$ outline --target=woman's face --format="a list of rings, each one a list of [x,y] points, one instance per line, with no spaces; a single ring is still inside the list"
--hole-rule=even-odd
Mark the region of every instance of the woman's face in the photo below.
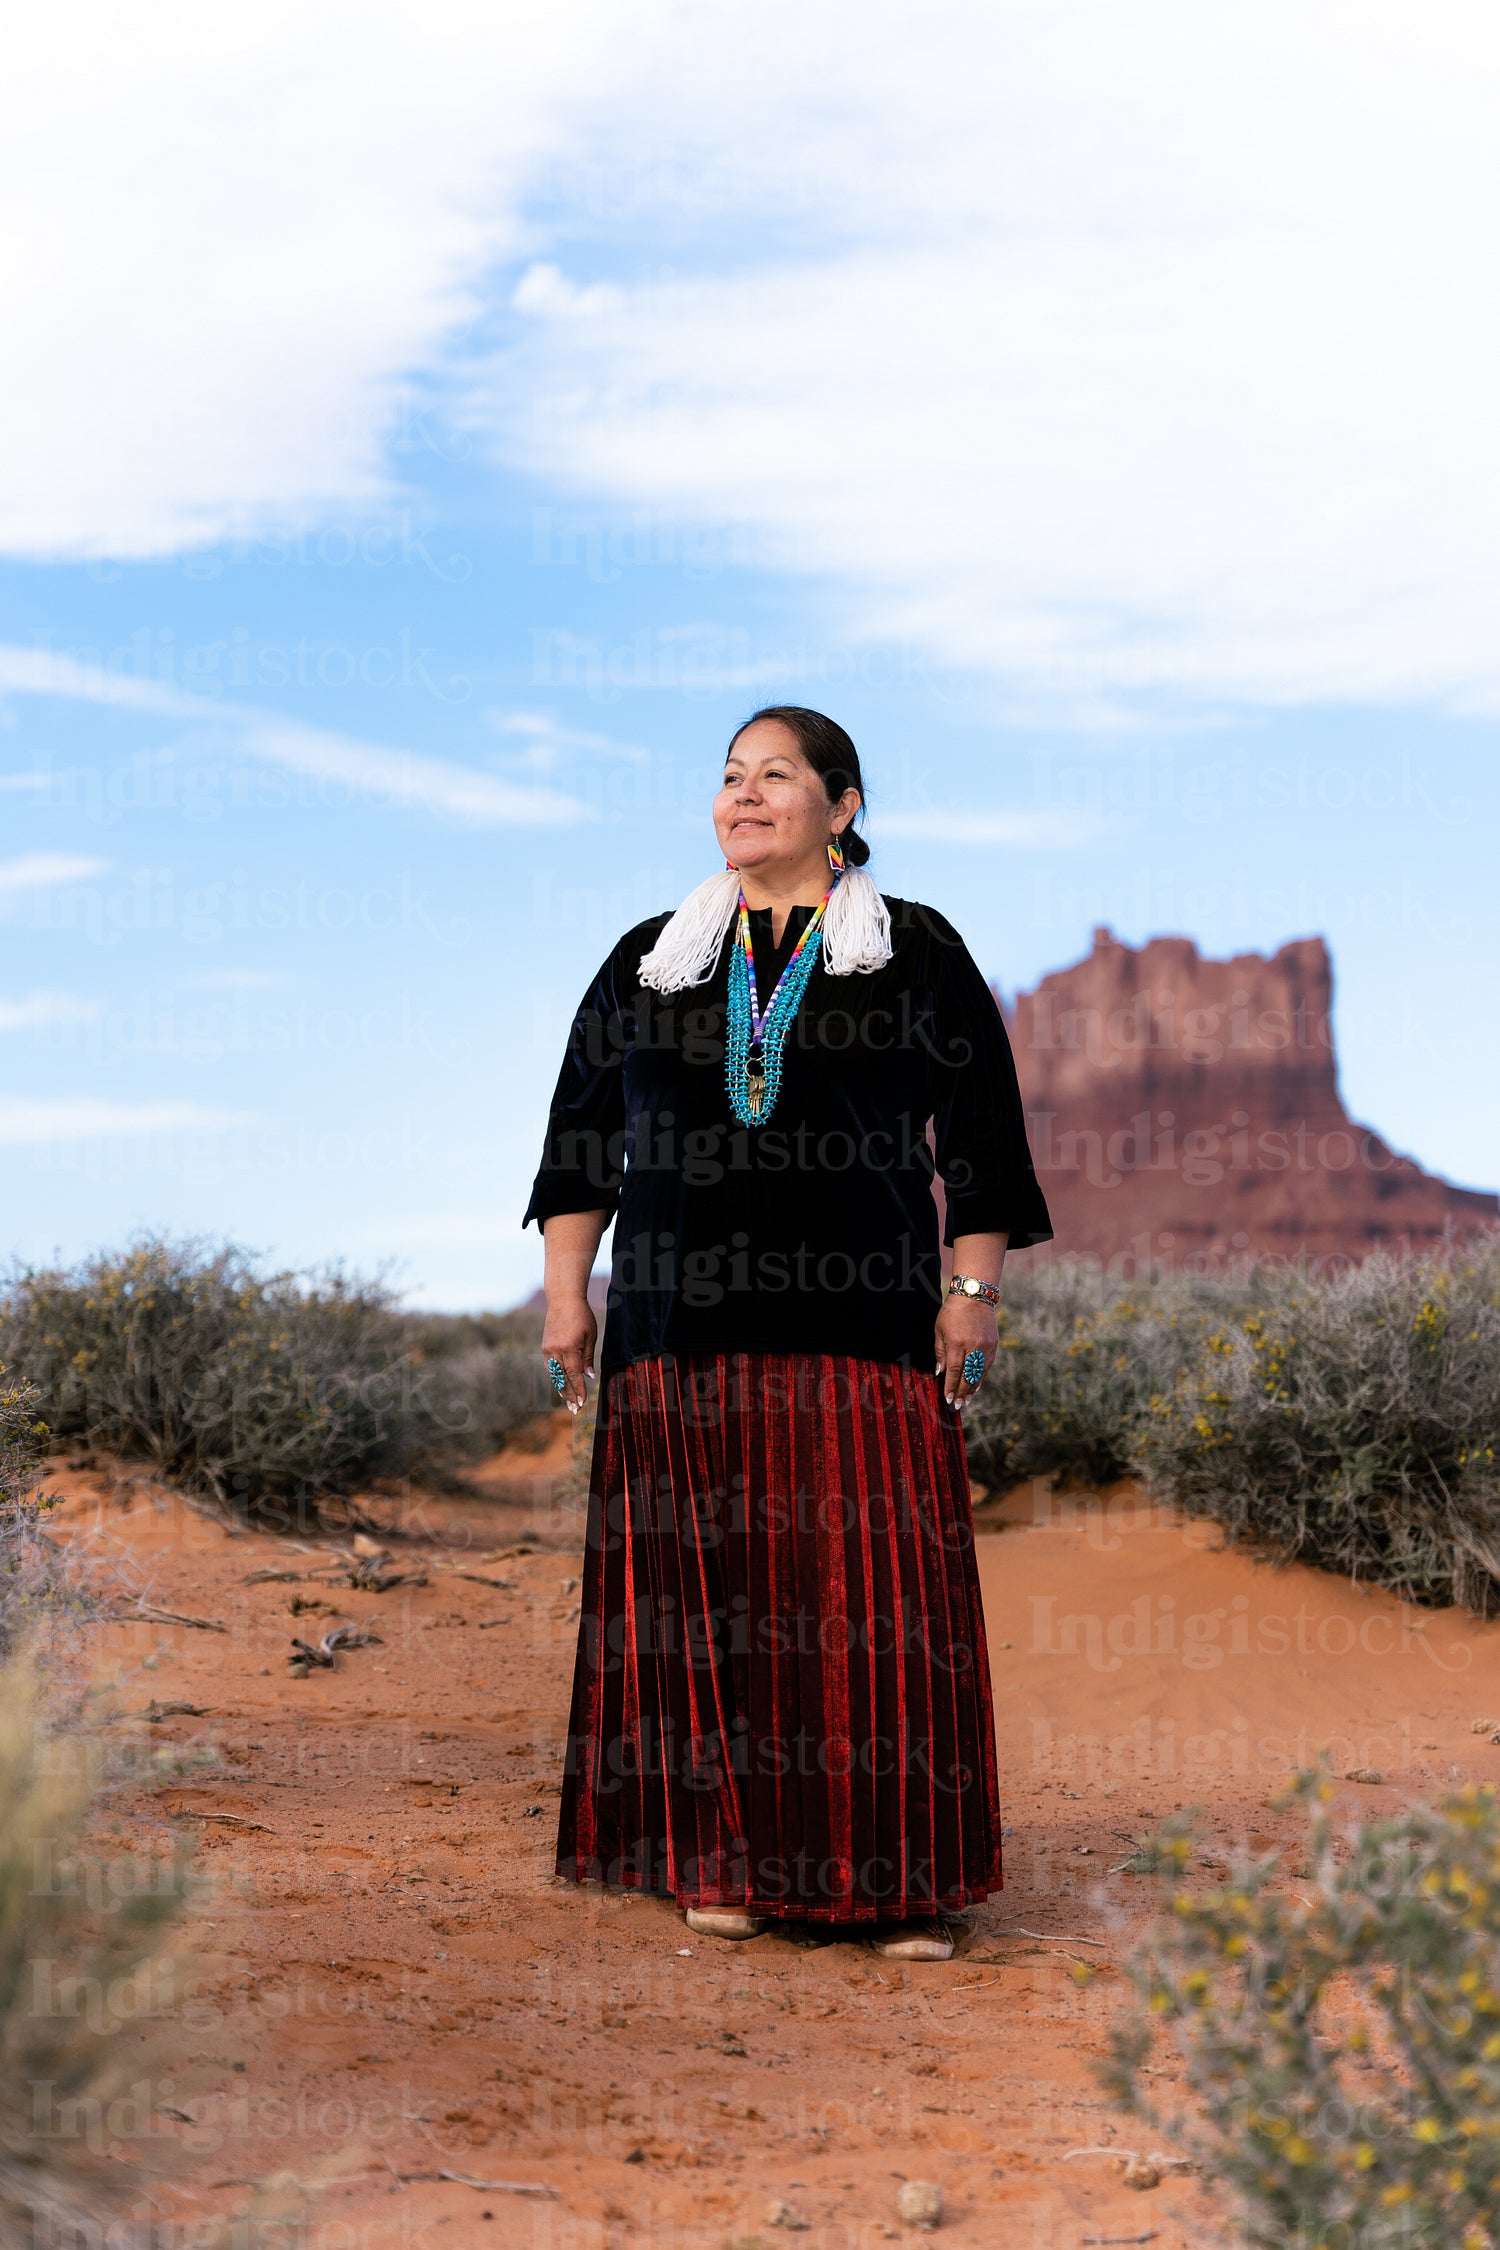
[[[724,781],[713,805],[715,830],[726,859],[743,871],[793,870],[818,860],[830,838],[846,827],[860,804],[858,793],[851,788],[831,804],[822,779],[808,763],[791,731],[779,720],[756,721],[739,735],[726,762]]]

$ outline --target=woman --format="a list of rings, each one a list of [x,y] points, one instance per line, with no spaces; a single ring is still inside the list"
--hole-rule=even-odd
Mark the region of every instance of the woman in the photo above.
[[[615,1227],[589,1499],[587,1554],[556,1865],[562,1875],[675,1896],[695,1932],[742,1939],[777,1921],[858,1926],[899,1958],[947,1958],[949,1917],[1002,1885],[993,1717],[961,1419],[994,1348],[1004,1252],[1050,1239],[1049,1217],[1032,1168],[1011,1052],[994,998],[953,927],[934,910],[877,892],[852,825],[865,800],[857,752],[844,729],[816,712],[779,705],[759,711],[733,738],[712,816],[726,871],[619,940],[579,1007],[528,1212],[544,1230],[547,1362],[570,1411],[584,1404],[597,1338],[586,1287],[603,1231]],[[933,1162],[943,1181],[955,1279],[943,1293]]]

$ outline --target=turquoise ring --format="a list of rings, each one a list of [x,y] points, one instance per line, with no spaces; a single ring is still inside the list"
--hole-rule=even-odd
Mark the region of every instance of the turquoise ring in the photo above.
[[[973,1387],[977,1387],[983,1379],[986,1368],[986,1355],[982,1349],[976,1348],[966,1354],[963,1364],[963,1379]]]
[[[554,1389],[560,1394],[565,1390],[567,1378],[565,1369],[557,1357],[549,1356],[547,1360],[547,1369]]]

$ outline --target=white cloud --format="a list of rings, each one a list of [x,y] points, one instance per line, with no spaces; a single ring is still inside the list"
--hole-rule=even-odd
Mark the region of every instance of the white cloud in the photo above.
[[[43,1100],[0,1095],[0,1146],[22,1146],[105,1138],[116,1139],[147,1133],[221,1130],[255,1121],[250,1114],[182,1102],[122,1103],[84,1097]]]
[[[0,550],[13,554],[161,554],[235,530],[381,502],[402,479],[456,382],[500,457],[554,491],[699,527],[743,527],[763,557],[819,589],[830,641],[892,642],[1002,682],[1011,701],[1099,714],[1124,697],[1411,700],[1490,710],[1500,699],[1492,591],[1500,575],[1499,303],[1489,282],[1500,181],[1500,18],[1463,0],[1341,0],[1229,10],[1178,0],[902,4],[902,0],[642,1],[628,12],[578,0],[527,13],[439,0],[417,12],[380,0],[353,19],[324,0],[208,12],[163,0],[146,22],[91,1],[23,16],[0,94],[0,282],[9,333],[0,410],[16,442],[0,475]],[[651,681],[750,682],[754,668],[663,645]],[[460,818],[506,818],[465,779],[434,785]],[[503,339],[486,365],[472,340],[482,311]],[[275,754],[334,760],[300,735]]]
[[[205,698],[188,697],[179,689],[86,659],[45,648],[0,643],[0,692],[53,697],[162,715],[214,717],[215,707]]]
[[[1487,283],[1500,190],[1500,20],[1457,0],[1416,13],[1385,0],[1308,9],[1278,0],[1239,14],[1164,0],[1123,11],[1096,0],[1060,0],[1054,9],[871,10],[764,8],[595,118],[591,162],[619,177],[621,208],[667,232],[654,182],[700,219],[623,289],[577,287],[550,261],[513,294],[515,334],[474,387],[472,411],[506,460],[571,491],[708,525],[739,524],[830,596],[831,632],[900,643],[1077,709],[1140,692],[1275,701],[1428,699],[1463,709],[1500,703],[1497,636],[1500,306]]]
[[[101,1013],[99,1003],[61,992],[36,991],[17,1001],[0,1000],[0,1032],[38,1028],[54,1023],[93,1020]]]
[[[622,742],[611,736],[563,724],[548,713],[490,710],[485,713],[486,722],[497,734],[520,739],[524,746],[522,754],[529,759],[544,759],[550,763],[570,752],[583,752],[637,764],[649,762],[653,753],[643,746]]]
[[[245,750],[268,762],[353,788],[364,801],[409,805],[471,824],[564,825],[587,816],[579,801],[547,790],[523,786],[446,761],[346,740],[322,731],[279,721],[248,724],[240,739]]]
[[[511,304],[518,311],[540,313],[563,319],[613,312],[622,308],[625,296],[618,286],[607,284],[580,286],[570,282],[557,265],[539,260],[527,267],[511,294]]]
[[[55,884],[89,879],[107,871],[108,862],[89,855],[41,851],[35,851],[0,863],[0,898],[26,890],[49,887]]]
[[[147,680],[63,653],[0,644],[0,690],[113,706],[232,730],[239,749],[251,757],[344,786],[369,803],[405,805],[472,824],[559,825],[589,817],[581,801],[547,789],[517,785],[450,761],[361,742]],[[86,863],[84,872],[95,872],[102,863]]]
[[[144,16],[83,0],[78,5],[25,11],[10,27],[0,99],[0,299],[7,311],[0,422],[12,435],[0,476],[0,549],[18,555],[157,555],[322,508],[370,503],[392,487],[391,437],[419,453],[426,440],[420,374],[479,308],[476,284],[489,265],[521,248],[520,186],[559,163],[563,120],[606,63],[603,0],[556,0],[544,10],[496,9],[471,0],[376,0],[354,12],[329,0],[258,0],[255,7],[205,11],[188,0],[158,0]]]

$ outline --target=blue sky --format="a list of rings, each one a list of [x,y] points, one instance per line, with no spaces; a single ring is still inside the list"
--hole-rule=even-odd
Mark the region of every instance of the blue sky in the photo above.
[[[508,1304],[534,1284],[540,1244],[517,1231],[569,1010],[621,927],[676,900],[716,863],[707,809],[727,733],[757,701],[797,699],[834,711],[862,745],[881,884],[938,902],[1007,990],[1079,956],[1099,920],[1131,940],[1184,931],[1216,955],[1322,931],[1333,945],[1344,1094],[1354,1114],[1464,1184],[1495,1186],[1496,1052],[1483,1007],[1496,970],[1495,325],[1471,279],[1495,203],[1482,117],[1497,59],[1467,16],[1464,85],[1392,14],[1350,70],[1347,42],[1273,7],[1257,33],[1148,7],[1123,51],[1109,11],[862,10],[797,13],[772,5],[750,22],[685,5],[647,8],[624,39],[609,12],[570,6],[516,54],[479,12],[439,6],[420,38],[377,17],[346,82],[335,11],[216,29],[226,51],[140,55],[101,11],[96,86],[82,101],[40,29],[0,193],[22,195],[47,144],[57,188],[9,290],[16,459],[0,490],[0,1124],[11,1190],[2,1250],[70,1259],[148,1224],[239,1241],[280,1264],[387,1262],[418,1304]],[[1411,176],[1389,179],[1394,118]]]

